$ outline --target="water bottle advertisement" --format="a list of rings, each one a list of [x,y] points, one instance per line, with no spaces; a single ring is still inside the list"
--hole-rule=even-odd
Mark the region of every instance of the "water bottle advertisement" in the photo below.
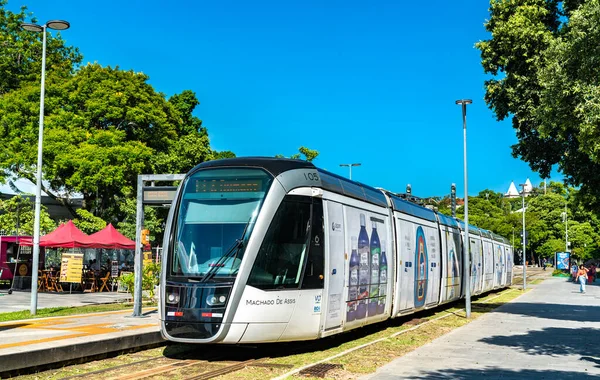
[[[388,236],[388,227],[384,217],[361,210],[346,208],[347,226],[347,246],[350,250],[347,260],[348,276],[347,281],[348,291],[346,303],[346,323],[363,320],[366,318],[384,314],[388,290],[388,268],[389,250],[387,246],[391,241]]]
[[[460,295],[460,268],[461,268],[459,260],[461,256],[458,247],[460,246],[458,233],[451,233],[447,228],[445,232],[446,242],[446,250],[448,257],[448,264],[446,269],[447,271],[446,275],[448,283],[446,289],[446,299],[452,299]]]

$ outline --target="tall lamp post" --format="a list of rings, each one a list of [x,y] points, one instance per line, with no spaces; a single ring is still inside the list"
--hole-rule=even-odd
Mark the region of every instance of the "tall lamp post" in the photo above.
[[[523,290],[527,289],[526,288],[526,243],[527,237],[526,237],[525,214],[525,205],[524,201],[525,195],[525,188],[526,184],[519,184],[520,187],[522,187],[522,223],[523,227],[522,232],[522,238],[523,260]]]
[[[568,199],[567,201],[568,194],[567,192],[567,194],[565,197],[565,210],[562,214],[564,223],[565,223],[565,252],[567,252],[569,251],[568,242],[568,220],[567,205]]]
[[[470,251],[469,247],[470,243],[469,232],[468,205],[468,183],[467,160],[467,140],[466,115],[467,105],[472,104],[472,100],[468,99],[462,99],[460,100],[456,100],[455,104],[462,105],[463,132],[464,146],[463,145],[464,165],[464,193],[465,235],[463,247],[463,251],[464,263],[463,267],[465,283],[465,302],[466,318],[470,318],[471,312],[471,301],[470,278]]]
[[[352,180],[352,167],[357,166],[361,166],[361,163],[353,163],[349,164],[340,164],[341,167],[349,167],[349,179]]]
[[[66,30],[71,26],[67,21],[59,20],[52,20],[43,25],[26,23],[20,24],[22,28],[28,31],[35,32],[41,32],[43,37],[41,87],[40,98],[40,109],[39,124],[38,147],[37,162],[36,185],[35,211],[32,268],[30,314],[35,315],[37,311],[37,289],[39,261],[40,223],[41,201],[42,163],[43,133],[45,81],[46,47],[46,33],[47,29],[60,30]]]

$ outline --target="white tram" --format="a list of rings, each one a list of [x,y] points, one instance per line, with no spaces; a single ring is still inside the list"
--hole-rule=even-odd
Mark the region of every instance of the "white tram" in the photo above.
[[[243,343],[276,342],[316,339],[456,300],[464,296],[463,255],[464,226],[462,222],[407,201],[391,193],[361,184],[322,170],[305,161],[267,158],[235,158],[202,163],[190,171],[180,186],[169,215],[164,240],[160,318],[163,337],[173,341],[196,343]],[[490,232],[469,226],[471,274],[470,289],[474,295],[510,285],[512,280],[513,251],[507,240]]]

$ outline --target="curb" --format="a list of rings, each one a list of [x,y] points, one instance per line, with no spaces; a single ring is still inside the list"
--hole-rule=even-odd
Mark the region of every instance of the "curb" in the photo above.
[[[81,343],[73,345],[60,346],[30,351],[25,354],[21,352],[5,355],[0,358],[0,378],[9,373],[21,371],[38,367],[42,367],[89,357],[104,355],[115,352],[129,350],[149,346],[163,344],[166,342],[162,337],[159,331],[149,332]]]

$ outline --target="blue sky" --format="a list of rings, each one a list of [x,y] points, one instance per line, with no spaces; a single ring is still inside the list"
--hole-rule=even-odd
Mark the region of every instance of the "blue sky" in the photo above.
[[[349,172],[338,164],[358,162],[363,166],[353,169],[353,180],[402,193],[409,182],[415,196],[447,195],[451,183],[456,182],[459,196],[463,195],[463,138],[461,108],[454,103],[457,98],[472,98],[467,117],[468,135],[469,194],[474,195],[485,188],[505,193],[512,179],[517,185],[529,177],[535,186],[542,180],[526,164],[512,157],[510,146],[517,141],[509,121],[498,122],[484,103],[484,76],[475,42],[489,37],[482,24],[489,15],[487,2],[481,0],[412,2],[390,1],[167,1],[128,1],[76,2],[64,0],[9,0],[8,8],[16,11],[20,5],[27,5],[41,23],[51,19],[66,19],[72,28],[62,33],[67,42],[80,48],[85,61],[147,73],[154,88],[168,96],[186,89],[195,91],[201,103],[196,112],[208,130],[213,149],[234,151],[238,156],[292,155],[302,145],[320,151],[315,165],[344,176]],[[552,179],[561,180],[561,176],[555,172]]]

